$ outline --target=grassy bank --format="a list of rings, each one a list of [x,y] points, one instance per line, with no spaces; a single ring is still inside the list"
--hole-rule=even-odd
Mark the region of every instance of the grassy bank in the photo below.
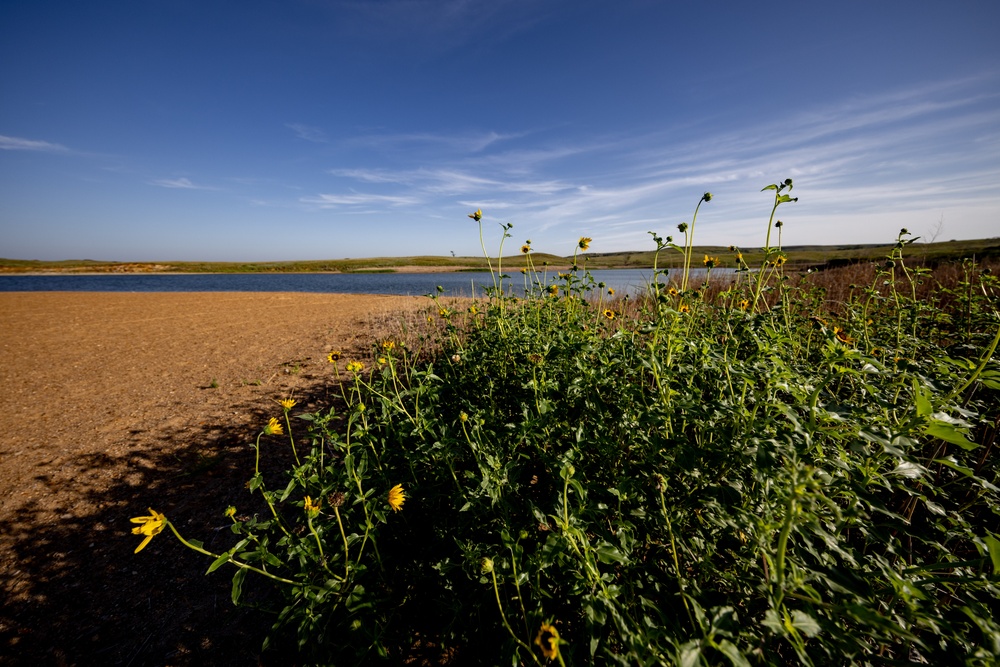
[[[424,269],[444,271],[455,270],[488,270],[489,265],[485,257],[411,256],[283,262],[160,262],[156,263],[106,262],[91,260],[69,260],[54,262],[27,260],[0,259],[0,273],[57,272],[130,273],[165,272],[194,273],[296,273],[329,272],[341,273]],[[891,251],[893,245],[871,245],[784,246],[788,265],[800,269],[833,267],[880,260]],[[979,260],[1000,259],[1000,238],[917,244],[910,246],[909,257],[913,262],[931,266],[973,257]],[[655,251],[643,251],[607,253],[591,253],[586,256],[586,267],[590,269],[647,269],[653,266]],[[726,246],[693,246],[694,256],[710,255],[719,257],[722,266],[736,267],[734,253]],[[533,259],[534,265],[540,267],[546,264],[554,268],[565,268],[572,264],[572,257],[535,252]],[[503,257],[504,265],[516,270],[526,268],[526,259],[520,254]],[[764,257],[763,250],[758,249],[742,249],[743,256],[750,265],[760,264]],[[659,265],[662,269],[683,266],[683,257],[678,256],[661,256]],[[496,266],[497,257],[490,259]]]

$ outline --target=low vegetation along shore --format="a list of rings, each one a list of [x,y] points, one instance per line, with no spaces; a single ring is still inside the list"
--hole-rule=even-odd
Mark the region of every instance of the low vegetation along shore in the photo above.
[[[242,263],[238,262],[170,262],[148,263],[83,260],[48,261],[5,259],[0,257],[0,274],[39,273],[321,273],[489,271],[489,262],[483,257],[411,256],[397,257],[281,262]],[[892,251],[892,244],[877,245],[787,246],[782,249],[789,268],[806,269],[833,268],[854,263],[878,261]],[[910,260],[926,266],[969,258],[985,261],[1000,259],[1000,238],[926,243],[918,243],[910,247],[908,255]],[[644,251],[608,253],[591,253],[586,256],[586,269],[648,269],[654,266],[656,251]],[[692,255],[697,256],[710,255],[719,257],[723,266],[738,266],[729,247],[711,246],[694,246]],[[572,257],[543,253],[534,253],[533,264],[538,267],[545,265],[555,269],[563,269],[572,265]],[[757,265],[763,260],[764,252],[761,248],[744,249],[743,255],[748,264]],[[520,254],[502,258],[503,263],[514,269],[527,268],[526,259]],[[681,256],[659,257],[660,268],[678,268],[684,263]],[[495,265],[499,259],[492,256],[491,260]]]
[[[791,272],[775,211],[794,202],[790,179],[764,188],[770,211],[761,252],[731,251],[736,279],[718,283],[710,274],[722,257],[692,245],[698,209],[712,201],[706,192],[674,240],[653,235],[652,267],[679,266],[654,278],[642,298],[622,298],[592,279],[583,260],[593,240],[582,237],[556,283],[545,283],[529,242],[521,248],[527,297],[509,297],[496,259],[484,259],[494,282],[483,298],[462,306],[440,303],[426,324],[379,340],[368,357],[346,358],[334,349],[328,359],[346,372],[338,405],[317,413],[300,412],[290,396],[260,425],[245,504],[204,510],[225,518],[232,530],[227,546],[208,549],[170,519],[169,507],[138,507],[132,524],[139,568],[147,545],[165,540],[204,554],[207,570],[231,569],[233,601],[270,606],[274,630],[267,644],[310,664],[397,663],[430,654],[451,664],[995,664],[1000,657],[1000,484],[995,439],[1000,417],[998,280],[989,268],[969,259],[934,271],[911,263],[913,237],[904,229],[873,264],[808,274]],[[249,579],[280,591],[282,601],[245,599]],[[295,461],[282,475],[268,471],[262,463],[279,448]],[[708,268],[708,278],[691,279],[691,267]],[[299,423],[308,426],[308,436],[289,437]],[[469,216],[483,236],[481,212]]]

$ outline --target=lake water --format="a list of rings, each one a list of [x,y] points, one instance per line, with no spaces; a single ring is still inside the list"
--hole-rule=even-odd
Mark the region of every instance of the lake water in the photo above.
[[[0,276],[0,291],[11,292],[40,291],[126,292],[289,292],[424,295],[435,292],[438,286],[443,287],[445,296],[481,296],[484,288],[493,284],[489,272],[449,272],[445,273],[364,273],[330,274],[312,273],[282,274],[194,274],[8,275]],[[644,290],[652,276],[651,269],[631,269],[627,270],[591,270],[595,281],[603,282],[621,294],[632,294]],[[517,271],[505,285],[512,285],[514,294],[523,294],[523,276]],[[557,280],[556,273],[548,273],[549,282]],[[703,270],[692,270],[692,274],[704,274]]]

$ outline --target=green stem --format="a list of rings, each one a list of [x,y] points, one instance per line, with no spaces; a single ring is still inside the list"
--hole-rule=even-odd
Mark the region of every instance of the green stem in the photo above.
[[[541,665],[541,663],[528,645],[517,636],[508,622],[506,618],[499,593],[495,570],[491,571],[492,580],[499,611],[503,624],[515,642],[529,653],[532,657],[536,664]]]
[[[228,562],[239,568],[256,572],[273,580],[295,586],[305,585],[311,587],[311,586],[280,577],[264,570],[234,559],[231,555],[227,555]],[[215,554],[184,539],[169,520],[164,519],[167,525],[178,540],[187,547],[195,551],[216,559],[222,558],[222,554]]]

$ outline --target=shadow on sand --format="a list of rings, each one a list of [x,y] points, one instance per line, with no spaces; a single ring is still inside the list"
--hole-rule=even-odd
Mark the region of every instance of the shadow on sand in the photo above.
[[[274,617],[257,609],[234,606],[231,600],[232,567],[205,574],[211,560],[184,547],[166,530],[137,555],[133,553],[142,537],[130,535],[130,517],[146,514],[147,506],[165,513],[186,538],[202,540],[209,551],[222,552],[236,541],[222,512],[231,504],[243,515],[258,512],[259,495],[251,495],[244,485],[253,473],[255,431],[207,425],[177,433],[155,433],[155,446],[120,457],[86,455],[63,462],[74,481],[92,479],[96,470],[122,471],[107,490],[92,489],[83,481],[71,494],[90,510],[85,514],[64,507],[59,522],[48,521],[52,508],[33,503],[20,507],[0,528],[18,564],[14,571],[4,572],[2,610],[0,614],[0,665],[221,665],[294,664],[295,658],[283,647],[261,655],[262,644]],[[262,444],[262,470],[272,489],[282,480],[291,460],[287,439],[273,438]],[[278,593],[253,577],[246,578],[243,597],[262,606],[281,603]],[[333,403],[327,384],[297,390],[300,404],[326,409]],[[306,443],[305,422],[291,419],[296,443]],[[264,424],[269,416],[256,405],[242,408],[255,416],[253,423]],[[41,470],[35,479],[50,480]]]

